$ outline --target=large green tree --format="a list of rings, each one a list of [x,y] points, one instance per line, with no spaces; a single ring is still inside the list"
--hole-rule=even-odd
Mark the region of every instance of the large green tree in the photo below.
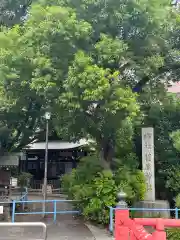
[[[123,82],[119,84],[120,76],[119,72],[113,71],[109,68],[104,68],[99,66],[95,63],[93,58],[88,56],[90,48],[93,47],[92,52],[97,56],[99,51],[103,51],[103,47],[104,41],[108,40],[111,47],[118,47],[118,54],[123,54],[127,46],[121,42],[112,40],[102,35],[102,40],[94,47],[86,42],[91,41],[93,31],[90,24],[82,20],[78,20],[73,9],[55,6],[45,7],[35,4],[29,13],[29,17],[24,24],[2,32],[0,38],[1,54],[1,92],[4,101],[9,104],[5,109],[9,108],[10,115],[15,111],[16,116],[22,118],[22,122],[13,117],[12,121],[8,122],[15,130],[15,139],[19,141],[19,137],[23,142],[22,133],[25,134],[25,129],[21,127],[27,116],[27,129],[30,131],[39,128],[35,124],[40,123],[41,115],[48,104],[56,119],[55,123],[58,127],[60,124],[63,130],[62,120],[70,120],[67,133],[72,136],[80,137],[90,135],[97,140],[99,147],[102,148],[102,155],[104,159],[109,161],[112,157],[116,131],[121,125],[123,120],[133,117],[137,114],[138,106],[136,103],[136,95]],[[31,112],[32,110],[37,111],[33,119]],[[32,124],[32,129],[28,124]]]
[[[133,92],[140,92],[145,83],[151,90],[158,87],[161,82],[167,83],[168,77],[166,73],[171,74],[170,70],[178,69],[179,63],[176,57],[178,52],[172,48],[177,48],[172,39],[177,38],[178,24],[176,27],[176,14],[171,9],[168,0],[159,1],[135,0],[118,2],[114,0],[101,1],[65,0],[53,1],[39,0],[39,4],[33,4],[23,25],[2,32],[0,38],[1,58],[0,65],[0,73],[1,77],[0,84],[4,102],[10,101],[9,113],[15,112],[17,117],[23,108],[26,116],[31,112],[27,105],[32,101],[36,109],[36,123],[41,124],[41,117],[47,106],[51,108],[53,115],[53,122],[59,134],[67,135],[78,138],[89,135],[96,139],[104,160],[110,162],[114,154],[117,137],[126,125],[133,126],[135,117],[138,113],[137,95]],[[14,120],[15,130],[22,121]],[[32,128],[26,127],[33,131],[38,128],[35,124]],[[28,123],[33,120],[31,114]]]
[[[9,30],[7,29],[0,33],[0,49],[1,53],[0,60],[0,71],[1,109],[0,119],[4,138],[2,140],[4,148],[8,150],[19,148],[36,138],[36,133],[43,129],[43,116],[45,111],[52,107],[61,92],[63,80],[68,68],[68,62],[70,62],[74,54],[86,38],[90,28],[89,24],[82,21],[77,21],[76,16],[73,10],[59,7],[43,8],[40,6],[35,6],[31,12],[31,18],[30,16],[23,26],[16,26]]]
[[[102,40],[102,34],[105,35],[103,45],[101,44],[102,49],[99,49],[98,56],[94,56],[95,61],[101,66],[109,67],[112,69],[120,70],[125,83],[130,85],[134,90],[139,92],[142,88],[144,86],[149,83],[156,85],[162,79],[167,80],[167,79],[172,69],[177,75],[177,70],[179,70],[179,64],[174,49],[176,46],[173,44],[178,40],[178,14],[173,10],[169,0],[158,1],[154,0],[149,1],[147,0],[122,0],[124,1],[108,0],[105,1],[101,0],[92,0],[88,1],[82,0],[47,0],[40,0],[38,1],[45,5],[62,5],[74,8],[79,18],[84,20],[91,24],[93,31],[92,45],[93,45]],[[115,47],[119,41],[124,44],[126,44],[126,49],[123,56],[118,57],[118,48]],[[176,32],[177,34],[171,34]]]
[[[87,56],[82,52],[78,52],[75,56],[74,62],[69,69],[67,77],[63,84],[64,88],[64,93],[60,96],[59,101],[60,110],[63,110],[63,116],[68,116],[68,122],[69,132],[76,133],[76,136],[80,134],[85,135],[90,135],[97,142],[101,155],[101,159],[110,164],[115,152],[115,143],[119,129],[124,127],[123,122],[132,120],[137,114],[139,108],[136,99],[136,95],[132,92],[130,88],[124,86],[120,81],[118,72],[111,73],[110,69],[104,69],[94,64],[93,59]]]
[[[55,3],[53,0],[49,2],[41,0],[46,4],[52,5],[57,4],[65,6],[69,6],[75,9],[79,18],[87,21],[92,26],[91,43],[90,47],[86,50],[91,57],[94,64],[103,69],[110,69],[112,74],[116,71],[120,71],[119,78],[119,87],[126,86],[130,87],[134,92],[138,92],[141,95],[151,97],[152,90],[155,94],[156,101],[159,97],[159,90],[164,91],[164,87],[168,84],[168,78],[173,75],[178,73],[179,67],[179,63],[176,57],[178,52],[176,47],[173,42],[172,31],[177,31],[176,23],[176,13],[172,11],[169,1],[135,1],[137,0],[116,2],[115,0],[101,1],[82,1],[60,0]],[[90,130],[86,130],[89,134],[93,130],[97,137],[99,128],[104,137],[102,141],[102,148],[106,155],[111,155],[111,159],[116,140],[116,136],[113,129],[116,129],[116,134],[119,130],[120,126],[116,121],[109,121],[106,115],[103,113],[105,125],[102,124],[103,116],[96,120],[94,116],[96,112],[101,113],[104,108],[104,102],[97,99],[92,99],[88,104],[81,106],[85,102],[77,96],[83,92],[79,90],[75,93],[76,99],[73,94],[76,90],[71,80],[67,79],[65,85],[69,84],[69,88],[66,106],[68,106],[67,102],[73,104],[79,104],[81,110],[80,114],[76,111],[71,110],[70,118],[74,120],[75,129],[79,131],[77,123],[79,121],[82,132],[86,127],[85,124],[86,122]],[[141,106],[142,112],[144,112],[146,98],[141,97],[138,99]],[[91,116],[87,116],[87,112],[85,108],[91,104]],[[118,118],[122,123],[125,118],[123,114],[119,114]],[[76,78],[76,72],[72,80],[81,83],[81,79]],[[101,128],[97,125],[97,121],[100,124]],[[113,80],[109,83],[113,86]],[[86,119],[85,123],[80,119]],[[110,125],[110,128],[107,124],[107,120]],[[108,133],[108,137],[104,135]],[[86,76],[91,74],[86,73]],[[91,121],[89,124],[89,118]]]

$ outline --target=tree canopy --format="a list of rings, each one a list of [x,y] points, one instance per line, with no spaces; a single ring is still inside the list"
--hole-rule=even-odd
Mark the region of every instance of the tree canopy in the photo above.
[[[172,36],[172,32],[175,33],[176,23],[178,21],[176,17],[176,12],[174,12],[168,0],[158,1],[150,0],[152,1],[142,0],[138,1],[134,0],[126,1],[128,0],[121,1],[109,0],[105,1],[99,0],[98,1],[92,0],[88,1],[78,0],[69,0],[49,1],[44,0],[39,1],[45,5],[62,5],[73,8],[77,13],[78,18],[86,21],[91,24],[93,31],[93,36],[92,40],[94,45],[101,40],[101,35],[105,33],[106,37],[103,42],[106,47],[106,51],[103,47],[98,53],[98,56],[102,54],[101,59],[94,57],[98,64],[104,67],[109,67],[120,71],[126,84],[130,84],[133,89],[139,92],[146,83],[151,81],[155,85],[161,78],[161,80],[165,78],[167,72],[169,73],[171,69],[175,70],[180,67],[172,56],[172,51],[174,54],[174,47],[173,38],[177,42],[177,35]],[[119,41],[126,46],[126,51],[118,57],[119,48],[117,45]],[[114,43],[114,48],[111,47]]]
[[[62,138],[77,139],[81,137],[89,137],[95,139],[102,158],[106,162],[110,163],[117,154],[122,156],[122,149],[128,149],[127,154],[135,147],[132,142],[135,133],[134,129],[145,121],[154,124],[151,111],[155,111],[156,103],[162,103],[162,99],[166,96],[165,90],[170,80],[176,80],[179,75],[179,13],[173,10],[168,0],[155,1],[139,0],[124,0],[120,2],[114,0],[98,1],[93,0],[87,1],[81,0],[43,0],[28,2],[8,1],[6,9],[15,10],[17,18],[12,24],[4,24],[12,27],[4,27],[0,33],[0,96],[1,106],[0,111],[1,141],[5,149],[12,150],[19,148],[43,134],[44,124],[43,114],[48,108],[52,113],[52,120],[51,125]],[[26,5],[24,14],[17,9],[22,9]],[[158,104],[158,115],[162,110]],[[127,134],[124,138],[123,132]],[[12,4],[16,4],[15,8]]]
[[[33,1],[34,0],[1,0],[0,3],[0,14],[1,12],[0,19],[0,24],[8,27],[12,27],[13,25],[21,23],[25,18],[27,14],[28,10],[28,9]]]

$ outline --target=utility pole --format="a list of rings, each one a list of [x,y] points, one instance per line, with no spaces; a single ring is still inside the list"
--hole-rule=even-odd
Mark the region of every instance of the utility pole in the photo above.
[[[46,120],[46,136],[45,151],[45,157],[44,172],[44,179],[43,194],[43,207],[42,209],[44,219],[45,217],[46,208],[47,192],[47,174],[48,158],[48,143],[49,127],[49,122],[51,115],[49,112],[46,112],[45,116]]]

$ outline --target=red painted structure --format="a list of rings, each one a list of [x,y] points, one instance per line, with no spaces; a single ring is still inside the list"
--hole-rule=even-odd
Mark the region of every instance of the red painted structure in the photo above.
[[[171,219],[151,218],[140,218],[130,219],[129,214],[129,210],[124,210],[116,209],[115,212],[115,240],[166,240],[166,235],[165,228],[168,227],[180,227],[180,220],[175,219]],[[155,228],[155,232],[151,234],[147,232],[144,228],[144,226],[151,226]]]

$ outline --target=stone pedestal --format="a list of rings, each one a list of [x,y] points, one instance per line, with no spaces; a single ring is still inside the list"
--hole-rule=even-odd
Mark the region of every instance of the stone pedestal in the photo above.
[[[145,211],[147,210],[141,211],[133,211],[132,216],[132,217],[136,218],[134,217],[157,218],[170,218],[170,211],[168,209],[170,208],[169,203],[168,201],[161,200],[157,200],[153,202],[149,201],[143,201],[139,202],[134,205],[134,208],[138,208],[159,209],[166,209],[168,210],[158,211]]]
[[[10,210],[10,204],[7,204],[4,208],[4,217],[5,221],[10,222],[11,221]]]
[[[9,203],[5,203],[4,205],[3,203],[3,214],[0,214],[0,222],[4,222],[3,221],[7,222],[11,222],[10,206],[10,204]]]

